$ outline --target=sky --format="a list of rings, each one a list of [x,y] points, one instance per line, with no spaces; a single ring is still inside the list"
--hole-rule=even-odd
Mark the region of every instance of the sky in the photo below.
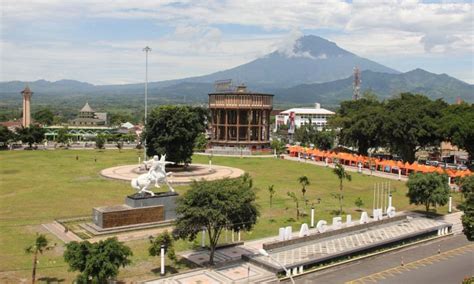
[[[0,81],[20,80],[24,81],[72,79],[97,84],[122,84],[143,82],[145,77],[145,54],[142,49],[147,45],[153,49],[149,54],[149,82],[203,75],[237,66],[263,56],[273,51],[291,47],[298,36],[313,34],[325,38],[354,53],[403,72],[419,68],[435,73],[444,73],[470,83],[474,83],[474,14],[472,1],[383,1],[379,0],[353,1],[323,0],[315,1],[291,0],[233,0],[225,1],[203,0],[142,0],[138,1],[112,0],[29,0],[1,0],[0,5],[1,12],[0,31]]]

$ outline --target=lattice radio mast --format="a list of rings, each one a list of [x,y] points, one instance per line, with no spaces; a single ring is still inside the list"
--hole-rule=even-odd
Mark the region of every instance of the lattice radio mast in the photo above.
[[[359,68],[357,66],[355,67],[354,68],[353,75],[354,79],[353,84],[353,100],[357,100],[360,99],[360,92],[361,76]]]

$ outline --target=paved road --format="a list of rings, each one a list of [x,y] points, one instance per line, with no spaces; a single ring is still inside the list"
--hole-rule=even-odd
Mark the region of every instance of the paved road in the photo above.
[[[457,235],[459,236],[448,237],[398,251],[355,262],[354,263],[306,275],[295,279],[297,283],[401,283],[408,284],[412,283],[416,284],[427,283],[459,283],[463,276],[474,275],[474,245],[466,240],[465,235]],[[404,266],[400,269],[402,258]],[[284,283],[290,283],[288,280]]]

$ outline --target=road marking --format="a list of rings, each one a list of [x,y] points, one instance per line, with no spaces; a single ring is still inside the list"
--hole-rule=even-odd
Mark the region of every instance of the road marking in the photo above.
[[[403,266],[398,266],[394,267],[372,274],[350,281],[349,281],[344,284],[366,283],[373,282],[377,282],[377,280],[382,280],[387,278],[385,277],[394,277],[398,274],[400,274],[423,267],[428,266],[433,264],[456,256],[465,254],[474,250],[474,244],[469,244],[464,246],[431,256],[408,263]]]

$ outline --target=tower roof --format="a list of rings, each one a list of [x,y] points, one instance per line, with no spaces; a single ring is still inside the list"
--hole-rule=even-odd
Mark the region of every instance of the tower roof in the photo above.
[[[25,93],[33,93],[30,89],[28,83],[25,87],[25,89],[21,92],[22,94]]]
[[[94,111],[90,106],[87,101],[86,103],[82,109],[81,108],[80,112],[94,112]]]

